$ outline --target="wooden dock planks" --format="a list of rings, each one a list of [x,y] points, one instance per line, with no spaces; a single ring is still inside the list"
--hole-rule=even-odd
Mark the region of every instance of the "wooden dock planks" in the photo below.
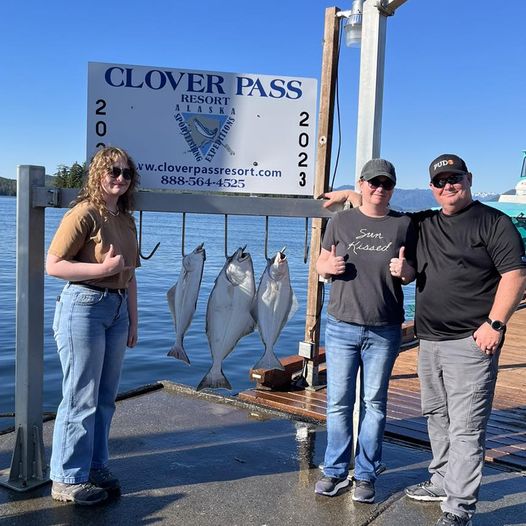
[[[492,413],[487,427],[486,460],[503,464],[515,468],[526,469],[526,307],[516,312],[510,321],[499,364],[499,373]],[[418,346],[400,353],[394,368],[390,383],[387,416],[386,435],[417,444],[429,445],[426,422],[421,415],[420,400],[420,389],[417,373]],[[324,422],[326,410],[326,389],[314,391],[299,390],[291,391],[267,391],[253,389],[239,394],[239,398],[249,402],[277,409]]]

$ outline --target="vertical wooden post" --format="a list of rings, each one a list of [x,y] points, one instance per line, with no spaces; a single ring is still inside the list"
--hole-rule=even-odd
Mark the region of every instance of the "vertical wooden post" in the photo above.
[[[338,65],[339,49],[340,21],[336,15],[340,9],[336,7],[326,8],[325,17],[323,51],[318,126],[318,134],[314,197],[318,197],[328,190],[330,175],[330,168],[334,106]],[[319,280],[315,265],[320,252],[324,219],[313,219],[311,236],[305,336],[305,342],[310,342],[314,347],[313,359],[306,358],[306,382],[311,387],[317,385],[318,367],[315,362],[319,350],[320,330],[320,315],[322,304],[322,284]]]

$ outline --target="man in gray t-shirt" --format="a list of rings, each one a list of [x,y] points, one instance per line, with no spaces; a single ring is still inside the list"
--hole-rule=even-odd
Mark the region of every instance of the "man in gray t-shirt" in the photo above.
[[[358,208],[340,212],[329,223],[321,246],[329,252],[335,244],[336,255],[345,258],[345,273],[333,276],[328,313],[343,322],[377,326],[403,323],[404,319],[402,284],[401,280],[393,277],[389,269],[390,260],[399,256],[400,247],[405,247],[405,258],[414,267],[415,235],[409,218],[391,210],[383,217],[368,217]]]
[[[362,369],[362,384],[360,404],[363,408],[354,471],[355,484],[353,500],[366,503],[374,502],[376,474],[381,461],[383,433],[385,425],[388,383],[395,360],[398,354],[401,337],[401,324],[404,319],[402,285],[414,280],[415,272],[411,263],[414,257],[415,237],[410,219],[390,210],[389,203],[396,181],[395,168],[389,161],[375,158],[364,165],[359,183],[363,199],[360,208],[338,213],[329,223],[323,241],[316,267],[319,274],[333,279],[331,290],[325,338],[327,370],[327,446],[324,462],[324,477],[316,484],[315,493],[331,497],[349,485],[348,474],[352,445],[352,415],[354,406],[358,369]]]

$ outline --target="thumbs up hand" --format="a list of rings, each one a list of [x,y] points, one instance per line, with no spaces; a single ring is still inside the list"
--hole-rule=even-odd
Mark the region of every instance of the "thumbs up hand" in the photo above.
[[[413,268],[409,264],[405,258],[405,247],[401,246],[399,250],[398,258],[393,258],[390,260],[389,267],[391,275],[401,279],[403,283],[408,283],[414,279],[415,272]]]
[[[110,276],[128,269],[132,267],[125,266],[125,261],[123,256],[119,254],[115,254],[115,250],[113,244],[110,244],[109,250],[106,254],[103,263],[101,264],[105,276]]]
[[[345,271],[345,262],[343,256],[338,256],[336,253],[336,246],[332,244],[330,254],[327,260],[328,269],[328,273],[334,275],[342,275]]]

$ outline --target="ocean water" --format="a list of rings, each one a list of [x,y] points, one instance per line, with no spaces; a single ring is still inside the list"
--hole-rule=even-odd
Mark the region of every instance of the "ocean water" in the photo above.
[[[211,366],[211,357],[205,332],[206,303],[216,278],[225,261],[224,217],[219,215],[186,215],[185,249],[187,253],[204,241],[207,256],[197,308],[193,321],[185,337],[185,348],[191,362],[190,366],[166,355],[174,341],[175,332],[166,299],[166,291],[177,281],[182,257],[182,214],[143,212],[143,253],[147,254],[159,240],[161,245],[151,260],[142,260],[142,266],[137,272],[139,295],[139,343],[135,348],[127,350],[120,385],[120,392],[165,379],[195,387]],[[0,246],[0,413],[13,412],[15,393],[15,334],[16,198],[0,196],[0,216],[2,220]],[[292,284],[300,306],[283,330],[275,348],[278,357],[297,354],[298,344],[304,337],[308,266],[304,261],[305,220],[293,218],[270,218],[269,223],[268,246],[269,257],[286,245]],[[51,329],[55,300],[63,286],[63,281],[45,276],[44,331],[44,376],[43,411],[55,411],[61,396],[61,370]],[[228,254],[244,244],[252,256],[257,284],[265,266],[264,246],[265,230],[265,217],[230,216],[228,222]],[[255,386],[249,377],[249,371],[263,353],[263,346],[257,331],[242,339],[223,363],[223,369],[233,388],[233,393]],[[66,209],[46,208],[46,249]],[[406,289],[406,318],[411,319],[413,315],[414,289],[410,285]],[[8,418],[0,418],[0,428],[13,423]],[[322,344],[325,314],[324,308],[321,313],[322,323]]]

